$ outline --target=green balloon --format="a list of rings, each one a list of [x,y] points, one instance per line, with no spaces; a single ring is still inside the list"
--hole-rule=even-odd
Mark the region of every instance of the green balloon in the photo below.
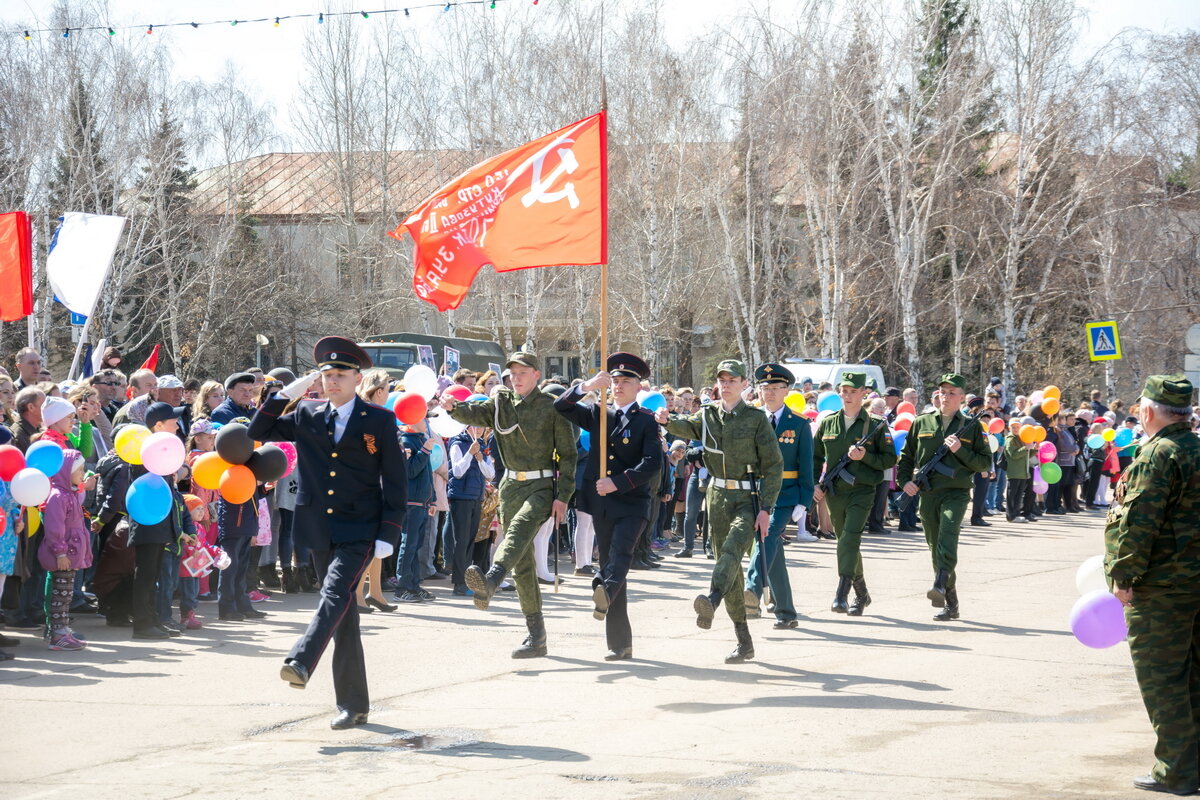
[[[1059,465],[1053,462],[1041,464],[1041,475],[1043,480],[1048,484],[1056,484],[1062,479],[1062,471]]]

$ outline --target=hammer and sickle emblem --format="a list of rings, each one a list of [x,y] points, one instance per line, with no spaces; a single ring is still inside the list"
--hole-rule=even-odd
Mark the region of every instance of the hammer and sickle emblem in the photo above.
[[[533,159],[531,188],[522,198],[522,204],[527,208],[538,202],[547,204],[566,199],[573,210],[581,205],[572,182],[566,182],[561,190],[551,192],[551,188],[563,174],[571,175],[578,169],[579,165],[573,150],[568,147],[556,149],[559,160],[559,164],[543,178],[542,171],[548,148]],[[565,144],[574,140],[566,139]]]

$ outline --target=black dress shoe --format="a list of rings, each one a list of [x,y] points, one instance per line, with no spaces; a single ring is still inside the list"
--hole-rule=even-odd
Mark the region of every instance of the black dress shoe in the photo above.
[[[309,679],[309,671],[302,663],[294,659],[286,659],[279,673],[281,678],[289,683],[293,688],[304,689]]]
[[[162,640],[170,638],[170,635],[164,630],[157,627],[141,629],[135,628],[131,636],[135,639],[156,640]]]
[[[360,614],[368,614],[373,613],[374,609],[368,605],[360,605],[356,604],[356,608]]]
[[[0,634],[0,647],[8,646],[8,647],[20,645],[20,640],[15,638],[8,637]]]
[[[156,627],[161,631],[165,632],[170,637],[177,637],[182,635],[182,631],[167,624],[160,624]]]
[[[255,609],[251,609],[245,612],[242,612],[246,618],[264,618],[268,616],[267,612],[262,612]]]
[[[632,647],[627,647],[617,650],[610,650],[604,657],[604,661],[611,661],[628,660],[632,658]]]
[[[234,612],[219,613],[219,619],[225,621],[243,621],[247,618],[245,615],[239,612],[233,611]]]
[[[798,620],[794,619],[787,619],[789,620],[780,619],[774,623],[773,628],[777,630],[792,629],[798,628]]]
[[[390,613],[396,610],[398,606],[389,604],[371,597],[367,597],[366,601],[369,605],[381,611]]]
[[[679,551],[674,554],[674,557],[679,558],[692,558],[693,554],[691,550],[684,549]]]
[[[368,714],[365,712],[359,712],[341,711],[338,716],[331,720],[330,725],[331,729],[338,730],[343,730],[368,723]]]
[[[1172,788],[1159,782],[1151,775],[1146,775],[1133,778],[1133,783],[1136,788],[1144,790],[1164,793],[1168,793],[1181,796],[1191,795],[1196,793],[1196,787],[1181,789]]]
[[[601,584],[594,587],[593,592],[593,598],[594,604],[593,617],[598,620],[605,620],[610,605],[610,601],[605,585]]]
[[[980,519],[977,520],[973,519],[969,522],[971,526],[984,527],[990,527],[991,523],[987,522],[986,520]]]

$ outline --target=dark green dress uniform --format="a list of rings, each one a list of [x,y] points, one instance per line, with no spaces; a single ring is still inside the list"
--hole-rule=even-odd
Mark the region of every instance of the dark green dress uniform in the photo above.
[[[535,651],[545,652],[545,636],[540,591],[537,578],[532,543],[539,528],[551,516],[553,500],[569,502],[574,492],[577,455],[576,436],[572,425],[554,410],[554,396],[536,389],[522,398],[509,388],[500,388],[493,398],[456,405],[449,415],[463,424],[492,427],[505,471],[499,485],[499,515],[504,537],[491,568],[486,575],[476,566],[467,567],[465,580],[474,593],[474,604],[483,611],[507,573],[511,571],[522,611],[526,617]],[[538,361],[532,353],[516,352],[505,365],[520,364],[538,369]],[[514,657],[525,657],[527,649],[514,650]],[[556,456],[558,475],[555,481]]]
[[[864,445],[865,455],[860,461],[848,461],[846,469],[854,480],[853,486],[841,478],[836,478],[831,492],[825,498],[837,539],[837,559],[839,583],[831,611],[859,616],[871,600],[866,588],[861,551],[861,537],[875,501],[876,487],[884,480],[884,472],[896,463],[895,447],[885,420],[869,414],[864,406],[854,420],[848,423],[843,409],[822,419],[814,436],[813,449],[813,475],[822,475],[826,469],[832,469],[851,447],[870,432],[875,431]],[[848,372],[843,375],[838,385],[861,389],[866,387],[866,374],[859,372]],[[853,605],[846,605],[851,584],[856,591]]]
[[[935,573],[934,587],[927,593],[935,607],[947,609],[934,618],[940,620],[958,618],[958,608],[955,573],[959,533],[974,485],[973,474],[990,469],[991,451],[982,427],[971,417],[959,410],[946,420],[936,411],[916,416],[901,454],[897,474],[897,484],[902,487],[913,479],[914,473],[933,457],[948,436],[955,435],[962,441],[958,452],[947,454],[941,463],[949,475],[937,470],[929,475],[930,488],[920,491],[918,509]],[[965,377],[955,374],[945,374],[938,383],[965,389]]]
[[[752,502],[747,466],[752,467],[759,480],[761,510],[772,511],[781,487],[783,462],[776,436],[761,409],[753,408],[739,400],[732,410],[726,412],[719,400],[702,407],[696,414],[672,417],[666,425],[667,432],[679,437],[701,441],[704,448],[703,461],[711,476],[706,498],[713,549],[716,558],[709,593],[696,598],[697,624],[704,629],[711,627],[714,607],[724,600],[726,610],[738,634],[739,650],[725,660],[731,664],[753,656],[747,625],[741,559],[749,550],[755,535]],[[727,360],[718,364],[718,372],[745,378],[747,373],[743,362]]]
[[[1134,590],[1133,603],[1126,611],[1130,651],[1138,684],[1157,739],[1155,750],[1156,761],[1149,776],[1134,781],[1141,788],[1155,788],[1153,784],[1184,794],[1200,785],[1200,544],[1200,441],[1186,420],[1162,428],[1141,447],[1117,484],[1105,531],[1106,571],[1115,587]],[[1194,388],[1184,375],[1150,376],[1142,393],[1145,398],[1170,407],[1188,408]]]

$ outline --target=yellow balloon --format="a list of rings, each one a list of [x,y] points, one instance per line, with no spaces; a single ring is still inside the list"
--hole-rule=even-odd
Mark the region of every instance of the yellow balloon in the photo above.
[[[38,507],[27,507],[27,534],[30,538],[36,534],[40,526],[41,515]]]
[[[119,457],[131,464],[138,465],[142,464],[141,449],[143,443],[151,434],[150,430],[144,426],[130,423],[117,434],[114,444]]]
[[[1116,430],[1109,428],[1104,430],[1101,434],[1102,437],[1105,441],[1112,442],[1116,435]]]
[[[1043,398],[1052,398],[1061,401],[1061,389],[1053,385],[1049,385],[1043,391]]]
[[[785,398],[785,404],[789,410],[798,415],[803,413],[807,406],[807,402],[803,394],[797,391],[791,391]]]

